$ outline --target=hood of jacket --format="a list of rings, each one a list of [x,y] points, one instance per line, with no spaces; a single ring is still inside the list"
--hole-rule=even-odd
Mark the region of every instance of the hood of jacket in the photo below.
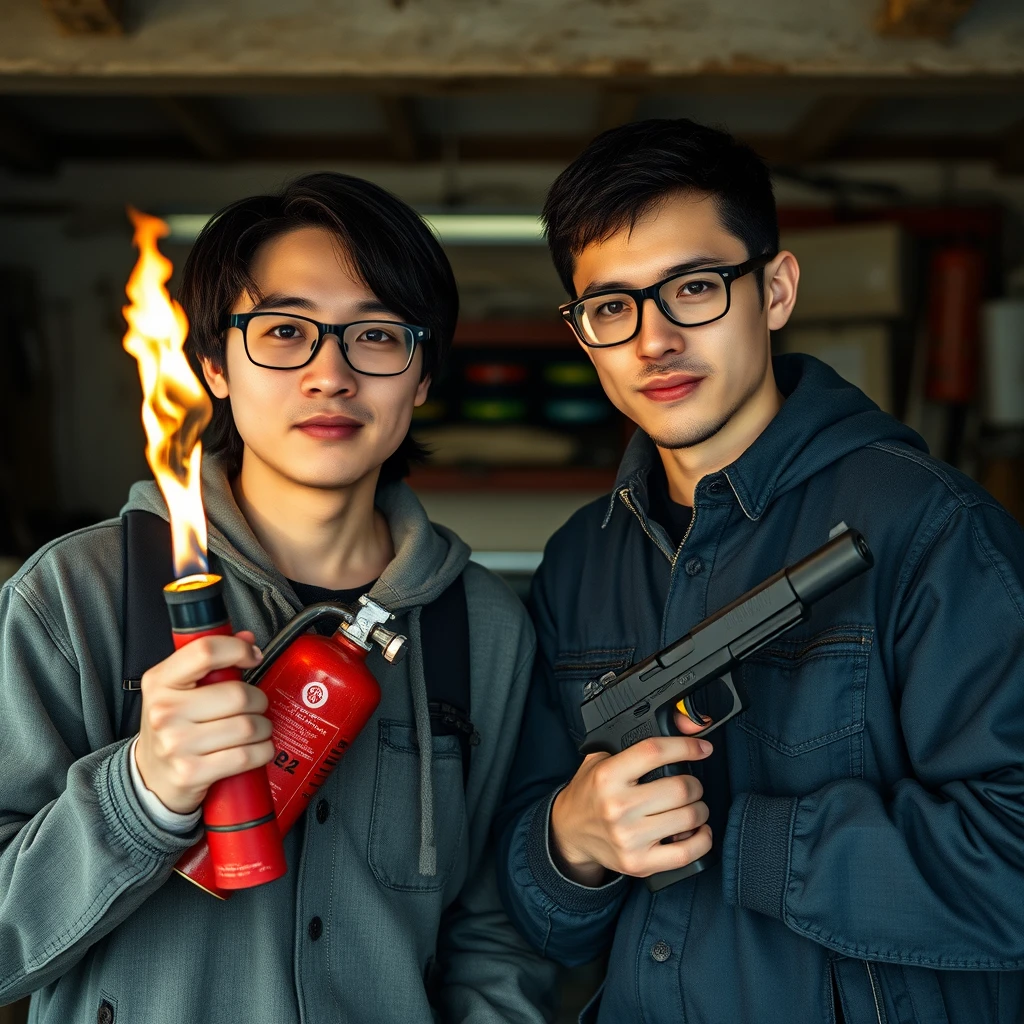
[[[388,521],[396,554],[373,587],[370,596],[395,612],[421,607],[434,601],[462,571],[469,559],[470,549],[459,537],[445,527],[431,523],[413,491],[404,482],[396,482],[378,490],[375,503]],[[256,537],[237,504],[222,461],[213,455],[203,458],[202,491],[208,524],[208,545],[211,554],[228,563],[257,586],[270,589],[288,599],[291,607],[282,609],[289,614],[301,606],[287,579],[274,564]],[[154,480],[134,483],[122,512],[140,509],[168,518],[167,506]]]

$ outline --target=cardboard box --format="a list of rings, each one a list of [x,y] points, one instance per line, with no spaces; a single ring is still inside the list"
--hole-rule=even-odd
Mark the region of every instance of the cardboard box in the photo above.
[[[816,357],[829,365],[846,380],[858,387],[884,411],[891,413],[893,406],[890,335],[887,325],[876,323],[848,323],[835,325],[809,327],[789,326],[780,338],[780,349],[784,352],[802,352]]]
[[[793,321],[898,317],[904,313],[906,282],[903,233],[898,225],[886,223],[868,224],[784,232],[781,239],[782,248],[792,251],[800,264],[801,272],[797,302],[792,317]]]

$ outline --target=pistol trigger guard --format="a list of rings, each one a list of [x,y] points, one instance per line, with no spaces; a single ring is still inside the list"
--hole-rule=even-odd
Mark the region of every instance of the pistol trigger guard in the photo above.
[[[720,681],[727,687],[732,698],[732,706],[728,713],[713,722],[699,732],[693,735],[698,738],[704,737],[726,723],[746,709],[746,703],[732,676],[732,672],[728,672],[719,677]],[[698,724],[687,709],[687,716]],[[684,708],[686,706],[684,697]]]

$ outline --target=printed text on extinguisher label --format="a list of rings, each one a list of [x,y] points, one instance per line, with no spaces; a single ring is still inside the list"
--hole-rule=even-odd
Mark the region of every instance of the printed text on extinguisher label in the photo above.
[[[301,794],[307,801],[336,762],[345,744],[338,750],[331,742],[339,733],[339,726],[299,701],[282,695],[272,703],[267,713],[271,721],[276,752],[268,773],[280,823],[301,811],[301,807],[288,808]]]

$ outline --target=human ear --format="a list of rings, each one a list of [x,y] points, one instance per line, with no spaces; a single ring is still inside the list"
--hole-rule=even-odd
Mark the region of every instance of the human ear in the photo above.
[[[415,395],[413,405],[417,407],[421,406],[425,401],[428,395],[430,383],[432,379],[428,373],[419,383]]]
[[[790,251],[781,251],[764,269],[765,289],[765,299],[767,306],[767,326],[770,331],[780,330],[788,321],[797,298],[800,269],[795,256]]]
[[[225,368],[216,365],[207,357],[203,357],[201,361],[204,378],[214,396],[220,399],[227,398],[229,393]]]

